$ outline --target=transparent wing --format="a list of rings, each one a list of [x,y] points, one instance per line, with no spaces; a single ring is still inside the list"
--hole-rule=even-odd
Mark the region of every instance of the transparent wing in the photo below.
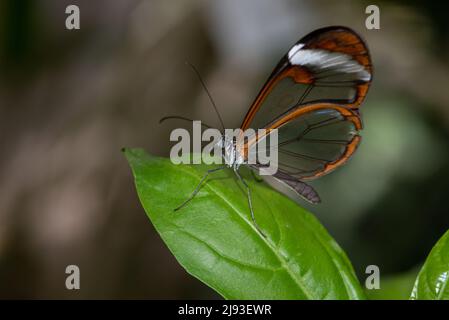
[[[297,42],[280,61],[251,106],[241,126],[243,130],[250,128],[254,129],[268,127],[273,120],[285,116],[294,109],[314,103],[333,103],[357,111],[365,96],[372,78],[372,68],[368,50],[362,39],[353,30],[343,27],[329,27],[314,31]]]
[[[311,180],[326,174],[330,172],[347,161],[355,151],[361,139],[358,132],[362,129],[360,119],[354,111],[331,104],[314,104],[299,109],[291,115],[292,119],[284,119],[271,124],[271,128],[278,128],[278,144],[274,146],[271,138],[265,140],[265,153],[268,154],[277,148],[278,154],[278,167],[281,172],[300,180]],[[260,152],[260,144],[255,148],[249,148],[250,152]],[[257,140],[253,139],[251,143],[258,144],[262,137]]]

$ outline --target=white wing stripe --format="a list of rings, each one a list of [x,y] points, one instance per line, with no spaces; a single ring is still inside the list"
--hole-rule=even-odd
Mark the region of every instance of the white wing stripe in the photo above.
[[[359,63],[349,55],[344,53],[335,52],[319,49],[302,49],[305,45],[300,43],[291,48],[288,54],[288,58],[291,64],[296,65],[300,65],[308,67],[314,70],[323,70],[327,69],[339,71],[345,73],[355,73],[360,80],[367,81],[371,80],[371,74]]]

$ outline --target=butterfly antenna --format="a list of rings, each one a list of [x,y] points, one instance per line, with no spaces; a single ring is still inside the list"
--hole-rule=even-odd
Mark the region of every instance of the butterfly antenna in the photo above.
[[[174,116],[166,116],[162,117],[159,121],[160,124],[165,121],[167,120],[174,119],[184,120],[187,121],[192,122],[195,120],[186,117],[173,115]],[[212,128],[211,126],[205,123],[201,122],[201,125],[207,128]]]
[[[199,72],[194,65],[187,61],[186,60],[186,64],[187,64],[190,66],[197,76],[202,86],[206,92],[213,107],[218,117],[221,124],[223,130],[225,130],[225,128],[223,120],[213,99],[208,89]]]

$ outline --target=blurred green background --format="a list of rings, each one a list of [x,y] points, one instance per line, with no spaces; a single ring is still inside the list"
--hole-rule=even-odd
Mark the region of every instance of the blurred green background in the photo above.
[[[374,81],[362,110],[365,126],[361,148],[345,167],[313,183],[323,199],[323,204],[315,206],[302,205],[313,211],[348,254],[362,282],[365,278],[365,267],[370,264],[379,265],[382,278],[414,269],[422,263],[435,242],[449,227],[449,38],[448,1],[313,1],[301,0],[149,1],[0,0],[0,298],[218,298],[217,294],[189,275],[179,266],[156,233],[138,201],[129,168],[120,151],[120,147],[143,147],[152,154],[168,156],[170,130],[186,123],[157,123],[167,113],[188,116],[216,125],[218,121],[196,77],[185,64],[186,59],[198,67],[219,107],[227,127],[238,127],[248,107],[278,60],[300,37],[317,28],[330,25],[344,25],[353,28],[365,38],[371,51],[374,68]],[[65,267],[74,263],[81,268],[81,290],[71,292],[65,288]],[[381,14],[381,30],[365,30],[365,7],[377,3]],[[81,12],[81,30],[67,30],[65,8],[70,4],[78,5]]]

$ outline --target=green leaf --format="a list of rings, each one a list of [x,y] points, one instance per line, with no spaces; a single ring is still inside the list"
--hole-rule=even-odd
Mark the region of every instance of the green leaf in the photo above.
[[[432,249],[416,279],[410,299],[415,300],[449,300],[449,231],[447,231],[440,239]]]
[[[275,191],[262,182],[256,182],[246,168],[240,171],[252,190],[254,210],[257,222],[268,237],[262,237],[255,228],[251,220],[245,191],[229,169],[212,173],[195,198],[179,211],[172,210],[187,199],[206,171],[215,167],[202,165],[173,165],[169,159],[150,156],[140,149],[126,149],[124,152],[132,168],[138,195],[147,214],[162,238],[181,265],[191,274],[210,286],[227,299],[356,299],[365,298],[347,256],[315,217],[281,194]]]

